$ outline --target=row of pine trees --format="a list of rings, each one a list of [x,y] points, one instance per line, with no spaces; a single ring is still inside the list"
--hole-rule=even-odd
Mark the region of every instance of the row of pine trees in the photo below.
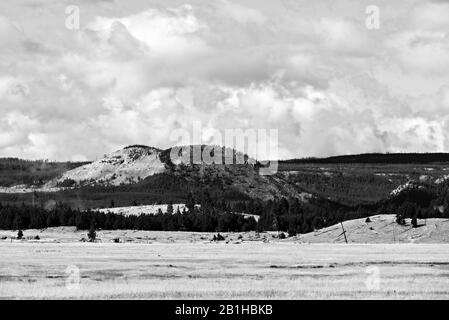
[[[288,199],[284,198],[266,201],[249,200],[245,201],[229,202],[213,200],[206,190],[195,197],[193,193],[189,193],[186,198],[186,210],[174,212],[172,203],[168,204],[167,212],[160,211],[156,214],[142,214],[138,216],[126,216],[109,212],[105,213],[90,210],[84,211],[71,208],[68,204],[58,203],[50,209],[42,206],[22,205],[0,205],[0,229],[10,230],[31,229],[39,229],[48,227],[69,226],[74,226],[78,229],[87,230],[92,228],[101,229],[127,229],[173,231],[229,232],[255,231],[284,231],[292,235],[309,232],[336,224],[342,221],[366,217],[376,214],[395,214],[402,218],[423,219],[437,217],[449,217],[449,210],[442,211],[437,209],[425,198],[421,201],[410,201],[406,199],[396,203],[390,202],[377,205],[352,207],[346,206],[321,199],[311,199],[306,202],[302,202],[297,199]],[[259,217],[258,221],[253,217],[244,217],[242,213],[252,214]],[[419,195],[414,194],[410,199],[419,199]]]

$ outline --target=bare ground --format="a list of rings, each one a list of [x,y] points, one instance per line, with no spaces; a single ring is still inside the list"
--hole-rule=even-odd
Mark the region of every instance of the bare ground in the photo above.
[[[0,298],[9,299],[22,298],[45,299],[71,298],[82,299],[220,299],[364,299],[369,298],[392,299],[449,299],[449,221],[445,219],[429,219],[416,228],[396,225],[393,216],[372,216],[369,223],[362,219],[343,222],[349,244],[344,243],[341,224],[310,233],[280,240],[278,232],[254,233],[224,233],[225,241],[212,242],[213,233],[142,231],[130,230],[97,230],[97,243],[79,242],[87,237],[86,231],[77,231],[72,227],[51,228],[40,230],[24,230],[25,240],[15,240],[17,231],[0,231]]]

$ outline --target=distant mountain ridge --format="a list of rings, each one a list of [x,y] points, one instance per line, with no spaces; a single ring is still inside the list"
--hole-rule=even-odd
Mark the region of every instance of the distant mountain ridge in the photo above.
[[[280,163],[291,164],[297,163],[300,164],[314,164],[351,163],[365,163],[374,164],[378,163],[387,164],[422,164],[444,162],[449,162],[449,153],[443,152],[439,152],[437,153],[371,153],[353,154],[324,157],[309,157],[278,160]],[[66,164],[70,163],[73,166],[79,166],[94,162],[94,161],[75,162],[67,161],[32,160],[23,159],[15,157],[0,157],[0,169],[7,164],[17,167],[32,163]],[[159,151],[167,156],[173,148],[182,148],[180,147],[173,147],[166,149],[157,148],[144,145],[137,144],[124,147],[123,150],[136,148],[151,149]],[[225,149],[230,149],[225,147],[221,147]],[[203,147],[207,145],[202,145]]]
[[[363,154],[347,155],[334,156],[322,158],[307,158],[284,160],[280,163],[296,164],[314,164],[312,163],[321,164],[351,163],[370,164],[425,164],[443,162],[449,162],[449,153],[367,153]]]
[[[180,146],[164,149],[140,145],[131,145],[88,163],[62,163],[39,161],[29,161],[10,158],[0,160],[0,185],[0,193],[7,202],[31,201],[29,196],[18,194],[45,193],[54,193],[45,197],[63,201],[82,202],[89,198],[93,205],[99,206],[97,199],[102,199],[101,206],[110,199],[118,199],[125,206],[133,202],[152,204],[152,201],[183,201],[189,192],[200,193],[207,189],[217,200],[246,201],[250,199],[271,200],[278,198],[295,198],[303,202],[310,202],[313,198],[338,200],[345,204],[353,204],[344,199],[354,195],[365,201],[370,200],[385,188],[392,192],[385,192],[385,198],[378,198],[374,201],[402,195],[404,190],[415,189],[415,184],[406,183],[412,178],[420,184],[439,185],[448,180],[447,168],[444,164],[435,170],[426,166],[420,170],[410,165],[406,172],[398,173],[396,166],[388,170],[376,167],[370,171],[353,172],[352,168],[343,169],[320,166],[301,167],[302,164],[327,163],[425,163],[449,161],[449,153],[380,154],[376,153],[334,157],[319,159],[304,159],[281,161],[279,172],[268,176],[261,175],[259,171],[262,166],[259,162],[238,151],[229,148],[207,145]],[[205,154],[207,159],[194,159],[195,152]],[[190,157],[183,158],[182,152],[190,151]],[[370,186],[380,184],[382,190]],[[361,191],[349,187],[356,184]],[[373,197],[365,195],[370,192],[375,192]],[[213,153],[221,151],[221,156]],[[419,170],[420,175],[414,171]],[[411,171],[413,176],[409,177]]]

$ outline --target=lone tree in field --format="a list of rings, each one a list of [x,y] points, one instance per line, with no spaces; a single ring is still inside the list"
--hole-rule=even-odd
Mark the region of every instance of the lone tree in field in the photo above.
[[[415,217],[413,217],[411,221],[412,226],[413,228],[417,228],[418,226],[417,218]]]
[[[22,230],[19,230],[17,235],[17,239],[22,239],[23,238],[23,234]]]
[[[88,237],[90,242],[94,242],[96,238],[96,233],[95,229],[94,224],[91,224],[91,225],[90,229],[88,233]]]

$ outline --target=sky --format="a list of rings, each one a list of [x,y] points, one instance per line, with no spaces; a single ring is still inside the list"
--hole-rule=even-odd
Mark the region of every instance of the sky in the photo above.
[[[218,143],[213,134],[227,129],[278,130],[278,158],[292,158],[373,152],[449,152],[449,1],[413,0],[409,1],[317,0],[312,1],[290,0],[157,0],[77,0],[17,0],[0,3],[0,156],[69,161],[91,160],[128,145],[137,144],[166,148],[176,144],[172,134],[182,129],[191,132],[195,123],[201,123],[201,143]],[[373,16],[368,6],[378,7],[378,28],[369,23]],[[79,9],[79,29],[74,17]]]

